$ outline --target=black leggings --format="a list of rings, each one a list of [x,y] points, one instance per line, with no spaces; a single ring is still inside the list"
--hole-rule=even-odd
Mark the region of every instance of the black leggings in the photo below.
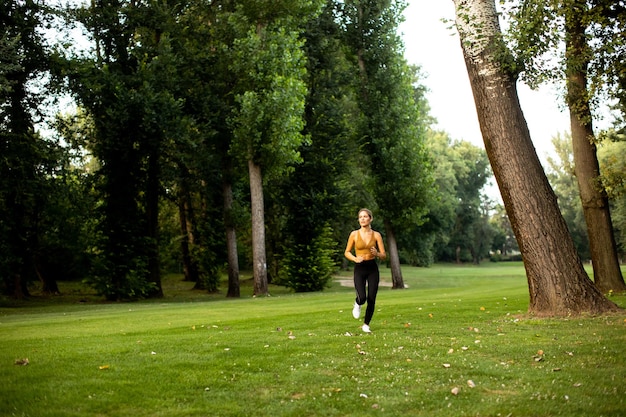
[[[367,301],[367,306],[364,319],[364,323],[369,325],[374,313],[377,294],[380,280],[378,265],[375,260],[370,260],[359,263],[356,263],[354,269],[354,285],[356,292],[356,303],[363,306]],[[367,284],[367,296],[366,293],[366,282]]]

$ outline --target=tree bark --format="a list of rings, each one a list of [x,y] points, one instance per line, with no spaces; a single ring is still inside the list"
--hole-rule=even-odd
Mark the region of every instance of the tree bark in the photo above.
[[[182,180],[180,184],[181,189],[179,193],[178,204],[180,226],[181,238],[182,268],[183,266],[184,281],[199,283],[200,279],[199,269],[196,261],[193,256],[191,249],[194,244],[193,221],[194,217],[190,195],[186,180]]]
[[[461,44],[473,93],[482,134],[488,156],[524,260],[530,296],[529,313],[539,316],[562,316],[584,313],[601,313],[618,310],[617,306],[604,297],[586,274],[564,219],[560,212],[555,195],[543,170],[532,143],[528,127],[521,109],[516,89],[516,78],[506,68],[505,64],[508,53],[503,43],[494,0],[454,0],[456,8],[456,25],[460,35]]]
[[[234,298],[240,298],[240,293],[239,270],[236,231],[232,217],[233,201],[232,185],[229,181],[224,180],[223,185],[224,213],[223,215],[225,228],[227,249],[228,267],[228,286],[227,297]]]
[[[566,44],[567,102],[570,114],[571,135],[575,169],[589,240],[595,284],[604,293],[611,291],[621,292],[626,291],[626,287],[619,264],[617,246],[612,225],[608,196],[599,179],[600,170],[594,136],[587,83],[588,49],[584,24],[581,19],[584,13],[566,12],[566,22],[567,40]],[[579,1],[579,7],[587,8],[585,1]]]
[[[266,263],[265,240],[264,207],[264,202],[262,178],[261,167],[251,159],[248,162],[251,200],[252,246],[254,287],[253,292],[253,296],[264,295],[268,295],[267,263]]]
[[[389,262],[391,270],[392,282],[392,289],[404,289],[405,285],[403,279],[395,234],[393,227],[388,221],[385,221],[385,225],[387,245],[387,251],[389,255]]]

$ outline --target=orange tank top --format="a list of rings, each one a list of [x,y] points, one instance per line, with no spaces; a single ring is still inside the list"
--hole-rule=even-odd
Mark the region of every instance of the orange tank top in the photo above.
[[[360,232],[361,231],[357,230],[355,240],[355,250],[356,256],[360,256],[367,257],[371,255],[370,248],[375,247],[376,245],[375,232],[372,230],[371,238],[369,242],[366,242],[361,239]]]

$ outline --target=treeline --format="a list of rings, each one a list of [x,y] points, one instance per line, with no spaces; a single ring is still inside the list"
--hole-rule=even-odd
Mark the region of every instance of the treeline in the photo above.
[[[407,64],[397,31],[405,1],[241,1],[94,1],[84,5],[49,6],[43,1],[7,1],[0,5],[2,20],[0,83],[2,130],[0,134],[0,268],[2,293],[16,297],[28,296],[30,283],[40,282],[45,292],[58,292],[57,280],[85,280],[110,301],[162,296],[161,275],[178,270],[198,288],[216,292],[223,274],[228,273],[228,297],[239,297],[239,270],[253,270],[255,295],[266,294],[269,281],[300,291],[322,291],[342,262],[343,247],[361,206],[375,210],[374,228],[381,231],[389,247],[393,286],[403,288],[400,263],[425,266],[437,261],[478,262],[491,254],[508,256],[517,248],[505,211],[481,194],[492,173],[484,150],[434,130],[419,68]],[[55,114],[49,128],[41,128],[64,94],[79,104],[76,111]]]

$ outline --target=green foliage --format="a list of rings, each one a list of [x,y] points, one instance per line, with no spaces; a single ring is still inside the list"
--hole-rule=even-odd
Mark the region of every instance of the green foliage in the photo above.
[[[281,271],[282,277],[278,283],[292,289],[297,292],[305,292],[320,291],[329,286],[332,276],[336,269],[335,256],[337,243],[333,237],[333,233],[330,227],[326,226],[322,228],[320,233],[307,244],[299,243],[287,247],[285,257],[283,270]]]
[[[558,13],[558,1],[545,1],[530,0],[516,3],[508,2],[504,8],[506,12],[505,17],[510,26],[505,35],[509,45],[509,49],[514,52],[516,61],[520,64],[521,79],[535,89],[544,82],[553,82],[561,79],[563,69],[560,65],[558,59],[562,59],[563,50],[562,43],[562,33],[564,29],[564,20]]]
[[[331,261],[338,261],[337,243],[344,240],[354,215],[344,219],[346,213],[352,214],[354,201],[353,189],[355,182],[350,176],[356,171],[358,150],[355,139],[358,127],[359,113],[354,101],[354,91],[351,85],[353,73],[340,37],[340,31],[333,6],[329,5],[317,18],[309,22],[303,35],[306,41],[305,50],[308,61],[307,81],[308,93],[304,115],[305,126],[304,133],[311,140],[302,144],[299,149],[303,161],[296,165],[292,174],[275,185],[278,190],[276,199],[271,199],[284,213],[283,234],[276,239],[282,263],[288,264],[289,272],[286,276],[290,287],[296,289],[301,281],[303,290],[314,287],[323,288]],[[306,265],[319,265],[319,272],[312,275]],[[313,243],[315,247],[314,251],[308,249]],[[305,267],[295,267],[298,262]],[[273,219],[279,216],[274,215],[268,216]]]
[[[291,164],[301,161],[298,148],[304,139],[301,134],[303,126],[302,113],[306,91],[302,78],[305,72],[302,50],[302,41],[298,40],[298,33],[276,25],[272,25],[258,31],[253,26],[241,37],[235,40],[233,47],[235,51],[231,68],[238,76],[239,87],[235,97],[237,106],[230,120],[233,130],[234,143],[231,147],[231,155],[241,158],[245,161],[252,160],[263,166],[267,175],[278,175],[289,168]]]
[[[590,2],[575,0],[537,0],[511,1],[503,1],[504,17],[509,25],[506,34],[508,43],[521,67],[523,81],[534,88],[545,82],[563,82],[565,78],[565,69],[566,63],[571,69],[585,67],[588,85],[587,98],[594,106],[613,100],[624,102],[625,81],[624,72],[624,21],[626,17],[626,8],[623,1],[601,0]],[[583,50],[572,51],[566,58],[565,44],[568,39],[566,20],[576,17],[583,26],[587,42]],[[624,106],[617,105],[618,109],[623,114]],[[580,103],[569,103],[576,108]]]
[[[623,155],[626,155],[626,142],[619,140],[605,140],[598,146],[598,157],[601,169],[601,181],[610,199],[611,217],[619,252],[622,257],[626,254],[626,169]]]
[[[577,180],[575,175],[571,136],[568,134],[559,135],[553,137],[552,142],[555,152],[555,157],[548,157],[548,166],[546,170],[546,174],[557,197],[560,210],[568,226],[568,228],[580,257],[584,260],[590,259],[591,255],[587,233],[587,227],[585,221]]]
[[[58,146],[53,140],[47,141],[36,131],[36,122],[45,115],[51,93],[45,80],[50,66],[50,56],[42,30],[46,25],[49,17],[41,2],[10,1],[0,3],[0,18],[2,25],[0,36],[0,49],[3,53],[0,68],[0,248],[0,291],[20,298],[28,295],[28,283],[39,278],[47,281],[46,271],[41,271],[40,254],[45,248],[41,246],[46,223],[51,221],[47,208],[54,186],[51,177],[57,173]]]
[[[433,175],[437,189],[438,198],[429,201],[428,223],[424,226],[424,233],[435,233],[434,250],[434,261],[453,261],[457,260],[477,262],[487,256],[491,246],[493,231],[489,225],[489,207],[484,207],[487,202],[486,198],[481,192],[492,174],[490,165],[485,151],[466,141],[453,141],[444,132],[430,132],[427,144],[432,156],[435,168]],[[463,258],[458,260],[457,255]]]
[[[398,26],[407,3],[403,1],[371,1],[345,2],[342,9],[346,43],[351,52],[355,70],[360,76],[354,81],[363,122],[359,126],[359,144],[362,148],[365,163],[363,170],[368,177],[365,183],[383,221],[385,232],[398,243],[402,240],[401,234],[424,222],[427,211],[427,201],[433,197],[433,192],[430,161],[424,144],[428,124],[431,120],[423,97],[424,89],[418,85],[418,69],[408,65],[403,56],[403,45],[398,33]],[[394,273],[394,287],[403,287],[400,267],[396,253],[389,253]]]
[[[435,196],[431,171],[442,165],[454,171],[458,166],[436,163],[424,143],[431,120],[419,69],[407,65],[397,30],[405,1],[329,2],[320,1],[184,1],[134,2],[126,1],[81,3],[69,9],[52,8],[37,16],[39,2],[5,2],[0,8],[4,14],[18,3],[27,14],[9,29],[26,31],[19,37],[10,31],[0,37],[0,95],[3,101],[2,172],[0,179],[0,258],[5,286],[13,285],[15,270],[35,279],[34,258],[43,276],[86,279],[109,300],[127,300],[159,295],[160,268],[178,270],[181,264],[181,241],[188,235],[196,287],[216,292],[226,257],[222,184],[233,186],[235,211],[226,220],[237,229],[240,259],[247,268],[251,264],[249,199],[244,166],[249,160],[262,165],[265,190],[267,251],[272,278],[287,277],[295,291],[322,290],[333,267],[342,258],[339,249],[353,226],[356,210],[363,206],[375,208],[381,219],[395,227],[403,261],[426,266],[436,258],[432,242],[449,240],[451,214],[457,208],[455,188],[445,188],[446,179],[456,179],[456,173],[438,172],[439,194]],[[32,95],[20,95],[20,71],[37,80],[48,65],[41,38],[24,36],[45,15],[56,16],[66,37],[57,39],[52,78],[57,88],[67,88],[80,106],[76,115],[58,118],[54,127],[67,147],[61,151],[55,141],[36,135],[30,116],[39,115]],[[88,49],[81,51],[69,33],[76,26],[85,30]],[[9,122],[22,123],[20,132],[10,131]],[[359,58],[366,72],[359,73]],[[188,227],[182,232],[181,216]]]
[[[117,265],[109,265],[103,257],[97,257],[93,264],[91,274],[83,280],[96,291],[98,295],[104,296],[108,301],[132,301],[147,298],[156,290],[155,284],[147,280],[147,263],[143,262],[144,258],[135,257],[131,258],[134,262],[129,265],[125,265],[121,268]],[[120,270],[124,272],[122,276]]]

